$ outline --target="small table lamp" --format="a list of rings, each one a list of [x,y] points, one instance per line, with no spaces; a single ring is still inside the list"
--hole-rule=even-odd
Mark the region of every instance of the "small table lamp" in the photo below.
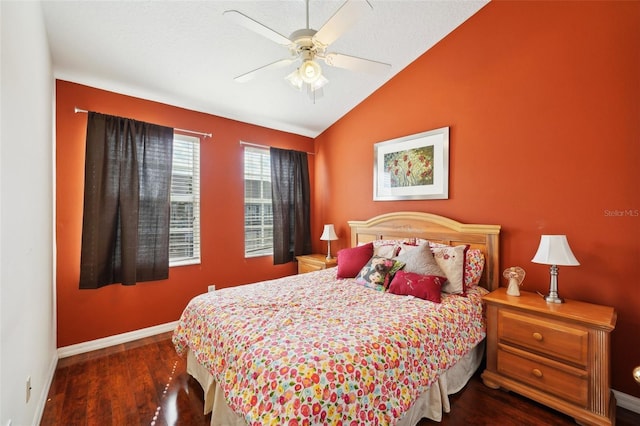
[[[326,259],[328,260],[332,259],[330,249],[330,242],[333,240],[338,240],[338,237],[335,232],[333,224],[325,224],[324,227],[323,232],[320,238],[320,239],[328,242],[328,251]]]
[[[578,261],[573,254],[569,246],[566,235],[542,235],[538,249],[532,261],[534,263],[551,265],[550,270],[551,277],[549,294],[544,299],[549,303],[563,303],[563,299],[558,296],[558,265],[567,266],[575,266],[580,265]]]

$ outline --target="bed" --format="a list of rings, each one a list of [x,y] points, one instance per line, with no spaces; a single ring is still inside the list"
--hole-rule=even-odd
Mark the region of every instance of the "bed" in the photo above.
[[[380,215],[365,221],[349,221],[352,247],[338,254],[338,267],[284,278],[229,288],[197,296],[186,307],[173,334],[173,342],[178,353],[187,357],[187,370],[203,387],[205,414],[212,412],[211,425],[318,424],[366,424],[415,425],[422,417],[440,421],[443,413],[450,410],[448,396],[462,388],[478,367],[483,355],[485,332],[481,298],[486,292],[499,286],[499,225],[464,224],[448,218],[423,212],[398,212]],[[430,295],[417,297],[390,293],[394,281],[384,283],[388,291],[361,284],[361,276],[343,278],[349,253],[359,253],[371,246],[374,254],[368,265],[392,245],[394,264],[413,265],[412,261],[402,262],[428,247],[432,253],[464,253],[466,275],[469,252],[481,257],[484,263],[475,273],[475,283],[464,286],[462,293],[437,292],[437,303]],[[440,281],[429,275],[432,288],[439,289]]]

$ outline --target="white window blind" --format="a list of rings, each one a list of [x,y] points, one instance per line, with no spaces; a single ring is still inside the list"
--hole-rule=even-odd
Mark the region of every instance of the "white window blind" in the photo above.
[[[245,213],[245,257],[253,257],[273,254],[273,216],[271,200],[271,182],[270,157],[268,149],[244,146],[244,191]]]
[[[175,134],[173,148],[172,182],[171,189],[171,208],[169,254],[170,266],[175,266],[200,263],[200,138]]]

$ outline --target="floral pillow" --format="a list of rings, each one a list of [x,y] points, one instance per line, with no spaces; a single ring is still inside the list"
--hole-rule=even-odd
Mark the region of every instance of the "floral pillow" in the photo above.
[[[388,287],[390,279],[404,266],[404,263],[396,260],[380,256],[372,256],[370,260],[360,271],[356,279],[357,283],[379,291],[383,291]]]
[[[464,276],[464,269],[466,253],[469,247],[467,244],[453,247],[449,246],[442,246],[432,247],[432,252],[437,263],[445,274],[447,278],[447,282],[442,286],[442,291],[451,294],[466,294],[466,290]]]
[[[363,245],[351,248],[340,249],[337,254],[337,278],[353,278],[357,276],[359,272],[367,263],[373,254],[373,243],[368,243]]]
[[[464,273],[464,283],[466,288],[477,286],[481,279],[485,262],[484,256],[481,250],[477,249],[469,249],[466,254],[465,258]]]
[[[409,295],[437,303],[441,303],[441,291],[442,285],[446,282],[446,278],[441,276],[427,275],[422,275],[415,273],[399,270],[392,279],[388,292],[399,295]]]

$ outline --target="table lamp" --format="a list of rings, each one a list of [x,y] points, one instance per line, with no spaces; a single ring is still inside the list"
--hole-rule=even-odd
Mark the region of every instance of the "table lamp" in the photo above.
[[[558,296],[558,265],[565,266],[576,266],[580,264],[573,254],[569,246],[566,235],[542,235],[538,249],[532,261],[534,263],[545,264],[550,265],[550,272],[551,276],[549,293],[545,298],[546,302],[551,303],[563,303],[563,299]]]
[[[323,232],[320,238],[320,239],[328,242],[328,251],[326,259],[331,260],[330,242],[333,240],[338,240],[338,237],[335,232],[333,224],[325,224],[324,227]]]

